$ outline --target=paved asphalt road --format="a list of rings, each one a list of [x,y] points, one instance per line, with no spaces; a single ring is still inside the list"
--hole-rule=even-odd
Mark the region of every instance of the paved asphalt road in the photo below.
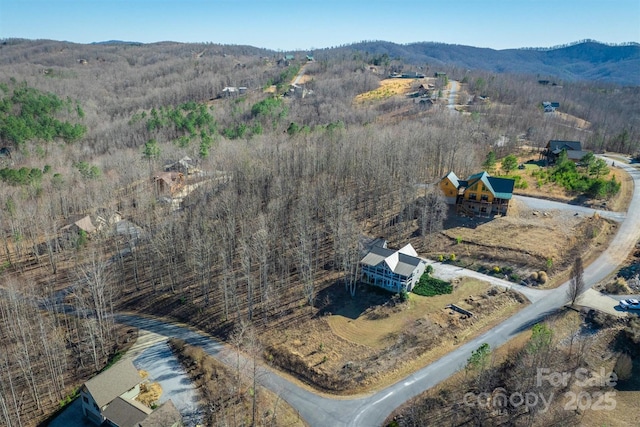
[[[456,96],[460,85],[458,81],[451,80],[450,83],[450,87],[447,107],[452,110],[455,109],[456,101]]]
[[[558,288],[545,293],[544,298],[535,298],[533,303],[484,334],[461,346],[442,358],[391,386],[372,394],[351,399],[335,399],[316,394],[288,380],[268,368],[261,368],[259,382],[279,394],[313,427],[363,426],[368,427],[379,426],[393,410],[409,399],[436,385],[464,367],[471,352],[486,342],[494,349],[505,343],[520,332],[527,329],[561,307],[568,301],[568,281]],[[610,246],[591,264],[584,270],[584,279],[588,289],[615,271],[640,238],[640,192],[635,190],[629,210]],[[208,352],[233,366],[238,356],[218,342],[199,333],[177,325],[164,323],[158,320],[131,315],[118,315],[118,321],[164,335],[179,337],[194,345],[200,345]],[[632,176],[636,189],[640,184],[640,171],[627,165],[623,166]]]

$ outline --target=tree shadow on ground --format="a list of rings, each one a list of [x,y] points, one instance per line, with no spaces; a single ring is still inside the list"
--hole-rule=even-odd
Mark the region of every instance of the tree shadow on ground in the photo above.
[[[479,216],[472,217],[461,215],[456,212],[456,205],[449,205],[449,209],[447,213],[447,217],[444,222],[443,229],[446,230],[455,228],[460,227],[470,228],[474,229],[479,226],[494,220],[494,217],[477,217]]]
[[[352,297],[346,289],[342,281],[337,281],[317,294],[316,305],[318,308],[317,316],[334,315],[340,315],[352,319],[356,319],[371,309],[389,302],[395,294],[380,288],[361,283],[358,284],[355,296]]]

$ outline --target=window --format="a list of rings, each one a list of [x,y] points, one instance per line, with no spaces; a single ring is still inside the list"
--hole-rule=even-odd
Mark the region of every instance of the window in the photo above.
[[[475,193],[470,193],[469,198],[473,200],[476,200],[477,198],[477,194]]]
[[[481,200],[484,201],[488,201],[488,195],[484,194],[481,195]]]

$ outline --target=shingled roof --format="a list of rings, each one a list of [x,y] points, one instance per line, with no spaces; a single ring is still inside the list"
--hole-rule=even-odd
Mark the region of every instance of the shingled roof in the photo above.
[[[103,413],[104,417],[105,417],[114,424],[120,427],[136,427],[152,413],[152,410],[141,403],[133,400],[122,399],[121,397],[116,397],[109,405]]]
[[[93,398],[97,405],[102,408],[113,400],[134,387],[139,384],[142,380],[137,370],[129,359],[120,362],[86,382],[84,385]]]
[[[139,423],[139,427],[166,427],[171,426],[182,421],[182,418],[179,412],[171,400],[168,400],[156,409],[148,416],[144,420]]]
[[[410,276],[415,269],[422,261],[418,256],[411,244],[409,244],[398,250],[394,250],[375,245],[366,256],[361,261],[361,263],[372,266],[375,266],[383,262],[387,264],[390,270],[397,274],[406,277]]]

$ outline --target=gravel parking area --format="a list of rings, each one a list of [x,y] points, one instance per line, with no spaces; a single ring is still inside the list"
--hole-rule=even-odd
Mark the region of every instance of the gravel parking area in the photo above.
[[[146,370],[149,374],[148,380],[151,382],[158,382],[162,389],[162,394],[159,400],[160,405],[170,399],[182,415],[184,424],[187,427],[195,426],[200,422],[201,418],[199,414],[198,403],[199,397],[195,388],[191,381],[177,359],[171,351],[167,343],[163,341],[155,344],[143,351],[140,355],[135,358],[133,362],[136,368]]]
[[[620,300],[599,292],[593,289],[588,289],[576,299],[576,304],[582,306],[595,309],[605,313],[620,317],[627,317],[627,312],[620,309],[618,305],[619,301]]]

